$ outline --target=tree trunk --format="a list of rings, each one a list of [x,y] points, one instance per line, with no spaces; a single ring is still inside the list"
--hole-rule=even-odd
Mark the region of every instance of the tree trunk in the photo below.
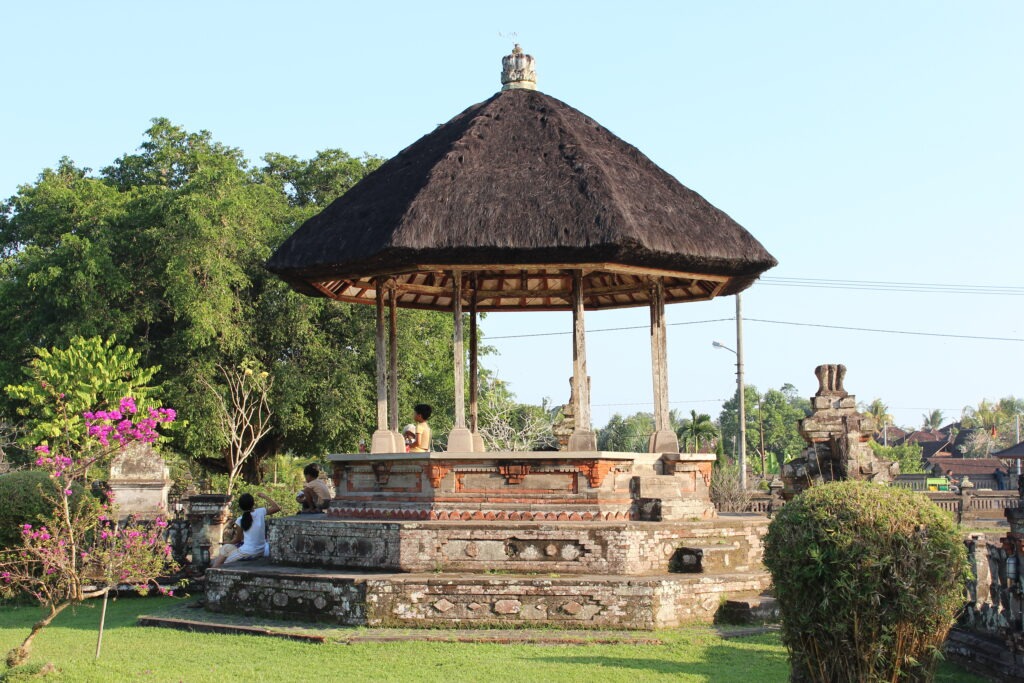
[[[32,643],[35,637],[41,630],[47,626],[65,609],[71,604],[71,601],[65,601],[55,606],[51,607],[51,611],[49,615],[34,624],[30,632],[20,646],[12,649],[7,655],[6,663],[9,669],[22,664],[27,660],[30,655]]]

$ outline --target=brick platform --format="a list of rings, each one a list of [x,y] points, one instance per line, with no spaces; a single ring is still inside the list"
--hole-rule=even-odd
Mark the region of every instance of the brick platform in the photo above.
[[[331,454],[332,478],[337,492],[328,512],[333,516],[349,519],[471,521],[599,521],[711,519],[717,515],[708,495],[714,454],[674,454],[591,451],[585,452]]]
[[[443,627],[461,627],[515,625],[556,625],[571,628],[610,628],[648,629],[677,626],[687,622],[711,622],[726,596],[757,593],[767,588],[770,579],[764,571],[708,574],[672,574],[625,577],[588,575],[568,577],[527,575],[399,574],[361,573],[316,570],[251,563],[239,563],[207,572],[207,609],[218,612],[341,625]]]

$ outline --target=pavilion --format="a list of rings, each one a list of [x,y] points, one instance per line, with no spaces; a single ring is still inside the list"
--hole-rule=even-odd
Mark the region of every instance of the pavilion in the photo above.
[[[482,311],[569,310],[573,312],[573,407],[576,428],[569,442],[569,451],[595,451],[586,367],[584,310],[649,305],[655,426],[649,449],[653,454],[680,450],[669,420],[664,304],[705,300],[741,292],[777,262],[744,228],[595,121],[564,103],[536,90],[534,60],[517,48],[503,60],[502,90],[416,141],[300,227],[273,255],[266,266],[304,294],[377,306],[377,428],[370,449],[374,454],[404,451],[398,424],[395,307],[450,311],[454,317],[455,425],[448,439],[448,452],[482,452],[477,413],[477,313]],[[464,391],[464,310],[469,312],[469,419],[467,424]]]

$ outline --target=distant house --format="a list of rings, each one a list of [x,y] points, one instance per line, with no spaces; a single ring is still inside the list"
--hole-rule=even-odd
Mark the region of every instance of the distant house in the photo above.
[[[1004,486],[1010,488],[1010,479],[1008,469],[1002,461],[995,457],[979,458],[969,458],[942,456],[927,458],[933,476],[945,476],[947,472],[951,471],[953,476],[961,482],[966,475],[978,488],[997,488],[995,471],[1000,471],[1004,476]]]
[[[991,456],[995,458],[1010,459],[1024,459],[1024,441],[1015,445],[997,452],[992,453]]]

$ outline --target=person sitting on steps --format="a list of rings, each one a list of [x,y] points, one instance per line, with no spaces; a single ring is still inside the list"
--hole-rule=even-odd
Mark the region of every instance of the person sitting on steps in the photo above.
[[[255,508],[254,496],[246,492],[239,497],[239,507],[243,513],[236,521],[235,534],[231,541],[221,546],[219,553],[212,563],[211,568],[217,568],[223,565],[243,560],[259,559],[267,555],[266,516],[274,514],[281,510],[280,506],[265,493],[260,492],[255,495],[268,503],[266,507]]]
[[[312,462],[304,468],[303,472],[306,482],[303,488],[296,497],[297,501],[301,503],[302,507],[299,514],[315,514],[322,513],[328,506],[333,496],[326,482],[319,477],[320,473],[319,466]]]

